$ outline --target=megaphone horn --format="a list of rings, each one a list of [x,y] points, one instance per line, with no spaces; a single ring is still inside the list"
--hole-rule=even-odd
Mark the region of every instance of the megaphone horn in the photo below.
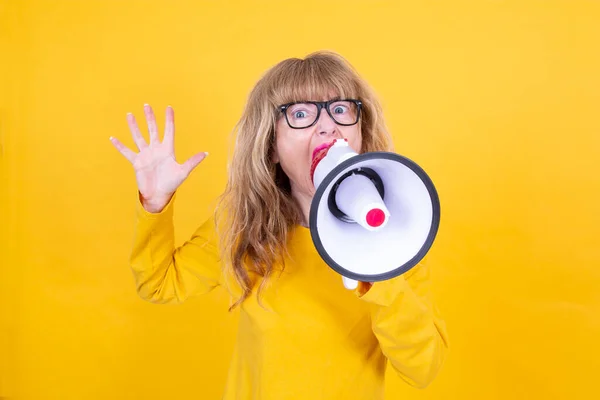
[[[372,282],[390,279],[407,271],[418,263],[430,249],[437,233],[440,217],[439,199],[432,181],[422,168],[407,158],[391,152],[374,152],[358,154],[351,149],[346,140],[337,139],[315,153],[311,169],[311,175],[316,191],[311,204],[309,223],[313,242],[322,259],[343,277],[346,287],[352,286],[352,280]]]

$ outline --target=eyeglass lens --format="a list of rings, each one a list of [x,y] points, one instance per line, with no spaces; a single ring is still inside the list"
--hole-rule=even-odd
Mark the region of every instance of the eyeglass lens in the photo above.
[[[314,123],[318,115],[318,107],[316,104],[308,103],[298,103],[290,106],[286,109],[287,118],[291,126],[298,128],[308,127]],[[330,104],[329,107],[330,114],[338,124],[346,125],[350,125],[357,122],[358,110],[356,103],[349,101],[337,101]]]

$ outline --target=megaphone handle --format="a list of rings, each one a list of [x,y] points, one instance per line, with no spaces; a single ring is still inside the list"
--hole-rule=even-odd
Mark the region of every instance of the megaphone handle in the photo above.
[[[358,284],[358,281],[342,276],[343,283],[345,288],[349,290],[353,290],[357,288]]]

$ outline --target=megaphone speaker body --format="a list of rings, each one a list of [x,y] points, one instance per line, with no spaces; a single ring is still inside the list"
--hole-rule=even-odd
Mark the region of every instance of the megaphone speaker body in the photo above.
[[[326,151],[325,155],[313,167],[312,176],[316,191],[311,204],[309,225],[313,242],[322,259],[334,270],[344,277],[344,282],[351,280],[374,282],[390,279],[404,273],[416,265],[428,252],[436,237],[440,220],[440,204],[437,192],[432,181],[422,168],[411,160],[396,153],[386,152],[355,153],[344,140],[336,140]]]

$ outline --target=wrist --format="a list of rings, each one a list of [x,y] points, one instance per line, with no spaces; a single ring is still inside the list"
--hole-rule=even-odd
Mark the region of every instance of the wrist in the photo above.
[[[139,191],[138,193],[140,202],[142,206],[147,212],[152,213],[159,213],[163,211],[163,210],[168,204],[173,196],[173,194],[167,196],[163,196],[156,198],[146,199]]]

